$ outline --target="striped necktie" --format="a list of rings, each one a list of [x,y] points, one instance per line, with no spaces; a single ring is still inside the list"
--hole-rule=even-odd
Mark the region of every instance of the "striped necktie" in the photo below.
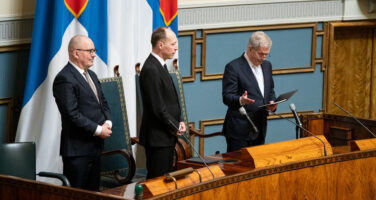
[[[83,73],[88,83],[95,95],[98,102],[99,102],[99,100],[97,90],[87,70],[85,70],[84,73]]]

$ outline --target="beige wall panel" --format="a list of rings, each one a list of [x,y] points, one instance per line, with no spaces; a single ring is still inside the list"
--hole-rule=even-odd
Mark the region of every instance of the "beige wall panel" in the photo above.
[[[1,0],[0,13],[0,18],[17,17],[26,17],[33,16],[34,14],[35,4],[36,0]]]

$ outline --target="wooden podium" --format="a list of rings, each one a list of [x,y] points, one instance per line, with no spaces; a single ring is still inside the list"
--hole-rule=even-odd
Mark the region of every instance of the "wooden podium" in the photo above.
[[[376,138],[371,138],[373,139],[369,139],[355,140],[351,141],[351,150],[354,151],[363,150],[361,151],[368,150],[376,149]]]
[[[288,141],[256,146],[242,149],[242,160],[249,160],[252,162],[250,164],[252,168],[258,168],[277,165],[311,159],[318,158],[325,156],[331,155],[333,154],[332,149],[329,143],[324,136],[318,136],[317,138],[313,137],[308,137],[295,140]]]

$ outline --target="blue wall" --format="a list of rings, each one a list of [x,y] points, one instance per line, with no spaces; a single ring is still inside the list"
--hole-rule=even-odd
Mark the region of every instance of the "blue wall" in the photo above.
[[[304,27],[300,28],[264,30],[271,38],[273,42],[269,59],[273,65],[273,69],[296,69],[304,67],[308,69],[311,65],[312,45],[312,38],[315,36],[312,27]],[[275,90],[277,95],[294,89],[298,89],[298,91],[290,100],[279,105],[277,113],[290,113],[289,104],[294,103],[298,111],[312,111],[317,112],[322,108],[323,90],[323,72],[320,70],[321,64],[315,64],[313,72],[297,72],[285,74],[276,74],[273,76],[275,83]],[[200,128],[198,123],[202,120],[224,118],[227,108],[222,102],[222,79],[201,81],[201,73],[197,73],[195,81],[184,83],[184,88],[188,118],[188,120],[195,123],[196,128]],[[202,46],[206,45],[205,57],[206,61],[205,70],[206,74],[223,73],[225,65],[232,60],[242,55],[247,47],[249,37],[253,31],[244,31],[240,32],[211,33],[206,35],[206,44],[197,44],[196,61],[195,66],[199,67],[202,62],[201,60]],[[266,143],[272,143],[282,141],[290,140],[295,138],[295,126],[291,123],[284,119],[274,119],[268,121],[268,129]],[[191,48],[192,36],[179,36],[179,68],[184,76],[191,76]],[[226,150],[226,143],[224,137],[214,137],[216,138],[205,139],[205,155],[211,155],[217,150],[224,153]],[[315,55],[317,59],[321,59],[321,54],[322,36],[317,36]],[[205,126],[205,133],[221,131],[222,125]],[[203,31],[198,29],[196,37],[201,37]],[[322,25],[318,23],[318,30],[320,30]],[[196,147],[198,147],[198,141],[196,141]]]

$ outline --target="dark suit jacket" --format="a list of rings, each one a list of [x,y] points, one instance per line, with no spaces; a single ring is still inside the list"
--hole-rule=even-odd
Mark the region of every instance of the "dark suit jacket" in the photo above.
[[[93,135],[98,125],[102,125],[106,120],[110,120],[110,110],[104,97],[100,83],[95,73],[90,70],[88,70],[91,77],[97,89],[99,100],[101,102],[98,102],[93,91],[84,77],[69,63],[56,75],[53,85],[53,94],[61,115],[62,125],[60,151],[61,156],[76,156],[99,155],[103,148],[103,139]]]
[[[140,86],[143,105],[143,112],[140,130],[140,143],[146,147],[168,147],[175,146],[177,138],[176,133],[179,126],[180,118],[180,107],[177,94],[171,78],[167,70],[163,68],[157,58],[150,54],[143,66],[140,75]]]
[[[240,57],[232,61],[226,65],[222,82],[223,86],[222,91],[223,101],[228,107],[223,128],[223,132],[226,137],[233,138],[241,138],[245,139],[249,138],[249,131],[252,131],[251,127],[245,116],[241,115],[239,111],[240,104],[239,99],[247,89],[248,97],[256,101],[252,104],[246,105],[244,106],[247,112],[259,130],[259,131],[265,138],[266,134],[266,124],[268,113],[264,108],[259,108],[258,106],[266,104],[270,101],[275,100],[274,83],[272,76],[272,66],[270,62],[264,61],[261,65],[264,78],[264,98],[262,95],[255,77],[243,53]],[[257,134],[253,133],[252,138],[253,139],[257,138]]]

